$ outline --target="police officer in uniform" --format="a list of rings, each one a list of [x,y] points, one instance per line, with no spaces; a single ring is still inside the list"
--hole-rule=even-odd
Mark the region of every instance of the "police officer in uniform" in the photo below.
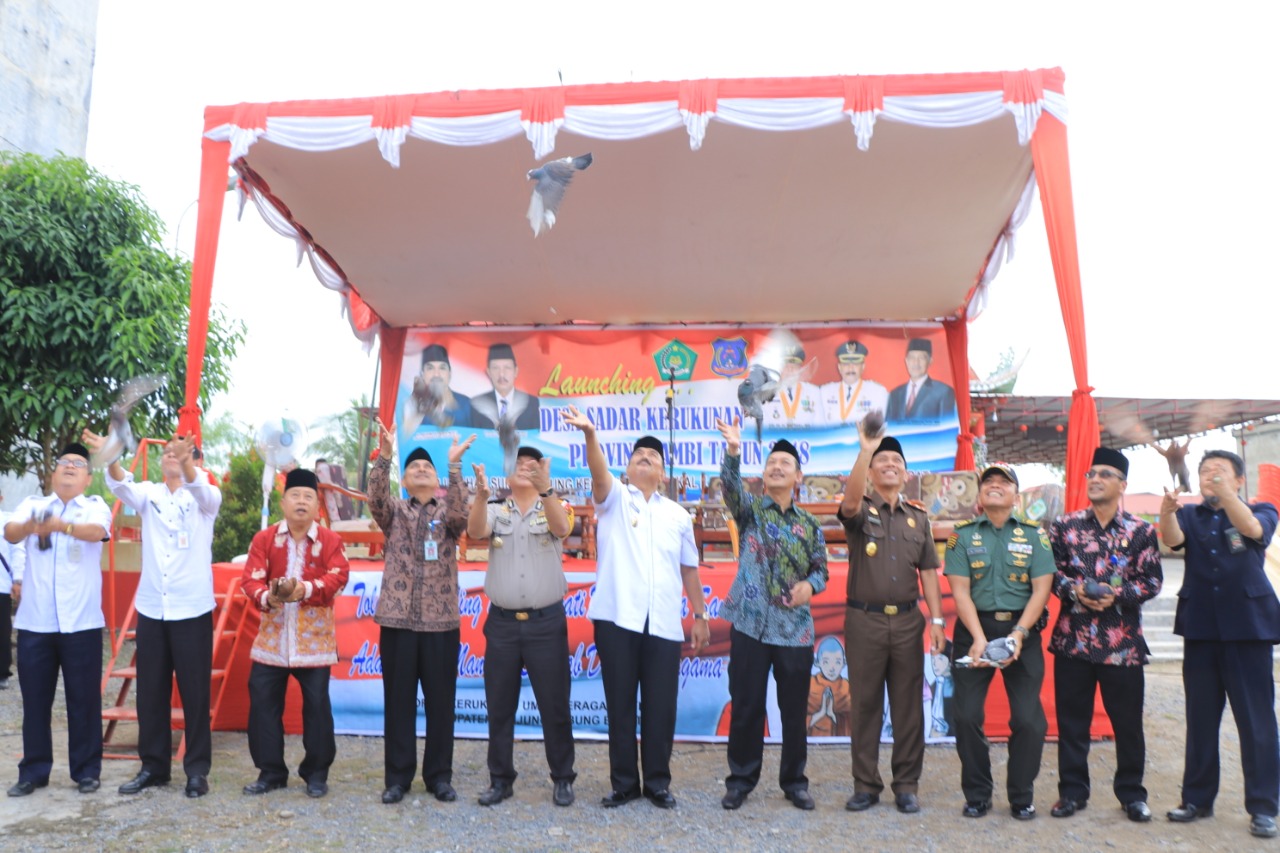
[[[572,528],[572,513],[550,488],[550,461],[535,447],[521,446],[516,453],[516,467],[509,480],[511,497],[486,503],[490,494],[484,466],[475,464],[476,496],[468,517],[468,537],[489,540],[489,561],[484,588],[491,604],[484,628],[486,642],[485,689],[489,720],[488,764],[492,786],[478,797],[480,805],[492,806],[511,796],[516,773],[512,758],[515,717],[521,693],[522,668],[527,669],[543,728],[545,753],[554,785],[553,802],[568,807],[574,800],[574,748],[571,719],[567,621],[562,601],[568,588],[562,567],[561,544]]]
[[[924,753],[923,673],[925,620],[918,607],[921,588],[932,618],[929,632],[933,652],[938,653],[946,643],[937,570],[939,562],[926,510],[901,498],[906,479],[906,464],[900,442],[892,437],[867,436],[864,421],[859,423],[860,452],[849,476],[838,516],[845,528],[849,554],[845,632],[852,703],[851,752],[855,792],[845,805],[849,811],[863,811],[878,803],[883,783],[877,766],[886,684],[893,728],[892,786],[898,811],[912,814],[920,810],[917,794]]]
[[[1040,632],[1056,569],[1047,534],[1013,514],[1019,487],[1016,473],[1007,464],[995,463],[984,469],[978,482],[983,513],[975,519],[957,524],[946,548],[945,565],[958,616],[953,649],[971,659],[970,665],[953,667],[955,734],[962,771],[962,787],[965,798],[964,816],[978,819],[990,811],[993,785],[988,743],[984,733],[984,704],[996,670],[1000,670],[1010,705],[1010,729],[1007,792],[1013,818],[1029,821],[1037,815],[1033,804],[1034,783],[1040,765],[1047,725],[1040,695],[1045,669]],[[1014,645],[1012,657],[1000,665],[981,659],[989,642],[1006,636]]]

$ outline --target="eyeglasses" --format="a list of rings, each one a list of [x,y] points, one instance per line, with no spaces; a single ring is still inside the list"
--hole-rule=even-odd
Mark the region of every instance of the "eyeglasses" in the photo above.
[[[90,465],[86,460],[82,459],[67,457],[63,457],[56,460],[56,465],[70,467],[77,469],[84,469]]]
[[[1092,479],[1096,478],[1104,480],[1119,479],[1123,479],[1120,475],[1110,470],[1103,469],[1101,470],[1090,470],[1085,472],[1086,479]]]

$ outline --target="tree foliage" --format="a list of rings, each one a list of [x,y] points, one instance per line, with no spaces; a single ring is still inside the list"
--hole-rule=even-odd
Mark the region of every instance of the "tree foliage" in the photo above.
[[[312,425],[312,430],[322,433],[319,438],[312,439],[307,455],[317,460],[322,458],[332,463],[342,465],[346,473],[348,484],[360,490],[364,490],[366,461],[372,448],[377,447],[378,435],[376,423],[363,414],[371,410],[367,397],[363,395],[358,399],[352,399],[348,408],[339,414],[327,416]]]
[[[253,448],[231,454],[229,469],[221,484],[223,501],[215,523],[212,553],[214,562],[228,562],[238,555],[247,553],[252,538],[261,528],[262,484],[263,462]],[[278,492],[273,489],[270,493],[270,518],[277,520],[281,517]]]
[[[0,336],[6,356],[0,360],[0,472],[36,472],[47,491],[56,452],[86,426],[104,432],[111,405],[123,381],[155,372],[169,377],[163,388],[139,402],[130,419],[135,435],[160,437],[172,434],[184,396],[190,279],[190,263],[163,250],[161,220],[145,203],[136,187],[107,178],[80,159],[0,152]],[[211,311],[200,404],[228,386],[230,359],[243,336],[243,324]]]

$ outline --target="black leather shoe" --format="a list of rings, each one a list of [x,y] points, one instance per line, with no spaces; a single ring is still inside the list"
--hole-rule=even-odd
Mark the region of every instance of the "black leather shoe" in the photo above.
[[[846,803],[846,809],[850,811],[860,812],[868,809],[879,802],[879,795],[865,792],[856,792]]]
[[[311,798],[323,798],[328,792],[327,780],[312,779],[307,782],[306,791],[307,796]]]
[[[967,801],[962,811],[962,816],[970,818],[980,818],[986,816],[990,810],[991,806],[991,801]]]
[[[575,800],[575,795],[573,789],[572,782],[565,780],[561,780],[554,783],[553,800],[554,804],[561,807],[567,807],[573,804]]]
[[[902,813],[911,814],[920,812],[920,807],[917,795],[914,793],[900,793],[895,796],[895,803],[898,811]]]
[[[89,794],[98,791],[100,787],[100,783],[98,779],[94,778],[83,778],[77,784],[77,788],[80,794]]]
[[[285,788],[288,783],[281,781],[271,781],[260,779],[250,784],[243,787],[242,792],[246,795],[256,796],[265,794],[269,792]]]
[[[1273,817],[1262,815],[1253,815],[1251,820],[1249,829],[1251,834],[1256,837],[1269,838],[1277,836],[1277,824]]]
[[[7,791],[8,797],[20,797],[29,795],[33,793],[35,789],[46,787],[48,783],[47,779],[39,782],[25,782],[21,781],[10,787]]]
[[[453,802],[457,800],[457,795],[455,790],[450,783],[444,782],[442,783],[437,783],[434,787],[430,789],[430,793],[440,802]]]
[[[118,789],[118,793],[128,795],[136,794],[147,788],[166,785],[170,782],[170,777],[156,774],[146,770],[142,770],[131,780],[121,785]]]
[[[406,792],[404,787],[397,785],[390,785],[383,793],[381,798],[382,804],[392,804],[399,803],[403,798]]]
[[[1085,810],[1087,806],[1087,801],[1078,801],[1067,799],[1059,799],[1053,806],[1050,813],[1052,817],[1059,818],[1064,818],[1073,816],[1076,812]]]
[[[1024,804],[1020,805],[1011,805],[1011,814],[1014,819],[1024,821],[1028,821],[1034,819],[1037,814],[1036,810],[1033,804]]]
[[[807,789],[801,789],[785,793],[786,798],[797,808],[804,810],[814,810],[816,805],[815,802]]]
[[[645,795],[654,806],[664,809],[671,809],[676,807],[677,803],[676,798],[666,789],[653,792],[646,792]]]
[[[1177,822],[1191,822],[1200,819],[1211,817],[1213,813],[1212,808],[1208,807],[1202,807],[1187,803],[1183,803],[1178,807],[1168,812],[1167,816],[1170,821]]]
[[[601,806],[608,808],[622,806],[641,797],[641,793],[637,790],[633,790],[628,792],[613,791],[601,800]]]
[[[186,797],[194,799],[201,797],[209,793],[209,785],[206,777],[201,775],[189,776],[184,791]]]
[[[1127,815],[1129,820],[1136,822],[1149,822],[1152,818],[1152,813],[1146,802],[1140,801],[1136,801],[1126,804],[1123,808]]]
[[[479,796],[478,803],[483,806],[490,806],[495,805],[506,799],[510,798],[513,794],[512,786],[498,783],[493,785]]]
[[[726,810],[736,810],[740,808],[747,798],[749,792],[741,789],[727,789],[721,801],[722,807]]]

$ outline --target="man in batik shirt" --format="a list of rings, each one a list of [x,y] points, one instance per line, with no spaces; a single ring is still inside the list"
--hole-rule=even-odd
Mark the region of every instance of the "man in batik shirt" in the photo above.
[[[720,615],[732,624],[729,675],[731,718],[727,753],[730,772],[721,805],[730,810],[739,808],[759,781],[762,764],[767,687],[770,668],[776,681],[783,740],[779,772],[779,785],[795,807],[809,811],[815,807],[804,771],[807,759],[807,708],[813,660],[814,626],[808,602],[827,587],[826,543],[817,518],[793,503],[793,495],[802,478],[799,453],[792,443],[784,439],[775,442],[766,460],[763,475],[765,496],[757,498],[745,491],[740,476],[741,425],[716,421],[727,447],[720,471],[726,506],[737,522],[741,540],[739,568]]]
[[[1143,720],[1144,670],[1150,654],[1141,629],[1141,604],[1159,594],[1162,584],[1162,571],[1155,528],[1119,507],[1127,481],[1128,461],[1120,451],[1099,447],[1086,474],[1090,507],[1055,520],[1049,536],[1056,564],[1055,591],[1063,603],[1048,646],[1056,656],[1054,675],[1059,743],[1059,799],[1050,813],[1055,817],[1068,817],[1085,808],[1090,792],[1088,757],[1095,695],[1100,688],[1103,704],[1115,732],[1116,772],[1112,789],[1130,820],[1144,823],[1152,818],[1143,781],[1145,758]]]

